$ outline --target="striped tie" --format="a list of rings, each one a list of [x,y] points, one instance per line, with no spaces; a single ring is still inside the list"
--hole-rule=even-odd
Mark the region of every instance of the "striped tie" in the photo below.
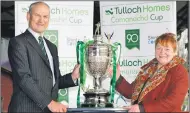
[[[39,44],[43,52],[46,57],[48,62],[50,65],[51,68],[51,65],[48,58],[45,48],[44,44],[43,39],[40,35],[38,38],[39,42]],[[53,75],[53,87],[55,83],[55,77]],[[52,70],[52,72],[53,72],[53,71]]]
[[[39,44],[42,50],[44,55],[46,56],[48,61],[49,61],[48,58],[45,48],[43,40],[41,36],[39,36],[38,39],[39,40]]]

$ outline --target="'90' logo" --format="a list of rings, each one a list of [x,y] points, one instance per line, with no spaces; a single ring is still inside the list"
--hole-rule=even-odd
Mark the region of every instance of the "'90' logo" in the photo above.
[[[138,29],[133,29],[129,30],[125,30],[125,45],[128,49],[132,49],[136,47],[136,48],[140,49],[140,30]]]
[[[58,30],[46,30],[44,33],[45,38],[47,39],[58,47]]]

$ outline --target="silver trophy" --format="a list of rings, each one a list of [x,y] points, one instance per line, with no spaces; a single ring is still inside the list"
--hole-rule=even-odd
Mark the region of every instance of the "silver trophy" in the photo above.
[[[99,34],[99,27],[97,27],[95,34],[93,37],[94,39],[91,43],[85,44],[83,53],[85,60],[84,58],[83,62],[85,66],[85,72],[92,76],[93,78],[93,89],[86,89],[85,93],[83,95],[85,96],[85,100],[84,103],[81,104],[81,107],[113,107],[113,103],[110,102],[109,99],[110,94],[108,90],[102,88],[102,80],[103,80],[107,77],[106,73],[108,69],[111,65],[113,61],[112,56],[113,58],[113,54],[112,45],[110,44],[110,40],[112,35],[106,35],[107,39],[108,39],[108,43],[103,42],[102,38],[104,38],[100,35]],[[118,46],[117,49],[117,61],[115,62],[118,62],[120,56],[120,52],[121,46]],[[84,57],[82,56],[77,56],[80,57]],[[96,25],[99,26],[101,25]],[[97,33],[98,31],[98,35]]]

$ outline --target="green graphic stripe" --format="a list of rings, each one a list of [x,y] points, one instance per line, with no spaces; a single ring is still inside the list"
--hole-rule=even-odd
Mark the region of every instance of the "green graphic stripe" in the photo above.
[[[85,60],[86,48],[88,45],[93,43],[93,41],[88,41],[87,43],[81,42],[83,41],[78,41],[77,44],[77,49],[76,47],[77,55],[77,63],[80,63],[80,83],[78,91],[77,100],[77,107],[80,107],[80,88],[82,85],[82,88],[85,87],[86,78],[85,67]]]
[[[83,75],[84,77],[83,72],[84,67],[83,62],[83,56],[82,59],[80,53],[81,55],[81,51],[83,54],[83,50],[82,52],[80,48],[85,44],[81,41],[78,41],[77,44],[76,53],[77,51],[77,63],[80,64],[80,84],[84,84],[83,83],[84,80],[82,79],[84,78]],[[81,106],[80,105],[80,85],[79,86],[77,98],[77,107]],[[79,56],[80,54],[80,58]]]
[[[111,80],[111,81],[110,85],[111,83],[110,88],[110,95],[111,95],[109,99],[109,100],[112,104],[114,101],[115,92],[116,80],[116,76],[117,62],[119,61],[119,57],[120,57],[119,55],[117,59],[116,54],[116,50],[120,49],[121,51],[121,44],[116,42],[117,43],[114,43],[112,47],[113,56],[112,60],[113,58],[113,76]]]

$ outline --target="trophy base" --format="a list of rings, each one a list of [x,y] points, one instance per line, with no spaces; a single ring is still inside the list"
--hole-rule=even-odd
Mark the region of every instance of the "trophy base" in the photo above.
[[[114,107],[112,103],[101,103],[91,104],[87,104],[83,103],[85,104],[81,104],[81,107],[84,108],[97,108],[95,107],[104,108],[113,108]]]
[[[84,108],[84,107],[91,108],[91,107],[96,108],[96,107],[101,108],[112,108],[114,107],[113,104],[108,101],[109,100],[109,96],[110,96],[109,92],[103,89],[98,89],[100,90],[90,90],[84,94],[83,94],[85,97],[85,99],[84,103],[81,104],[81,107]]]

